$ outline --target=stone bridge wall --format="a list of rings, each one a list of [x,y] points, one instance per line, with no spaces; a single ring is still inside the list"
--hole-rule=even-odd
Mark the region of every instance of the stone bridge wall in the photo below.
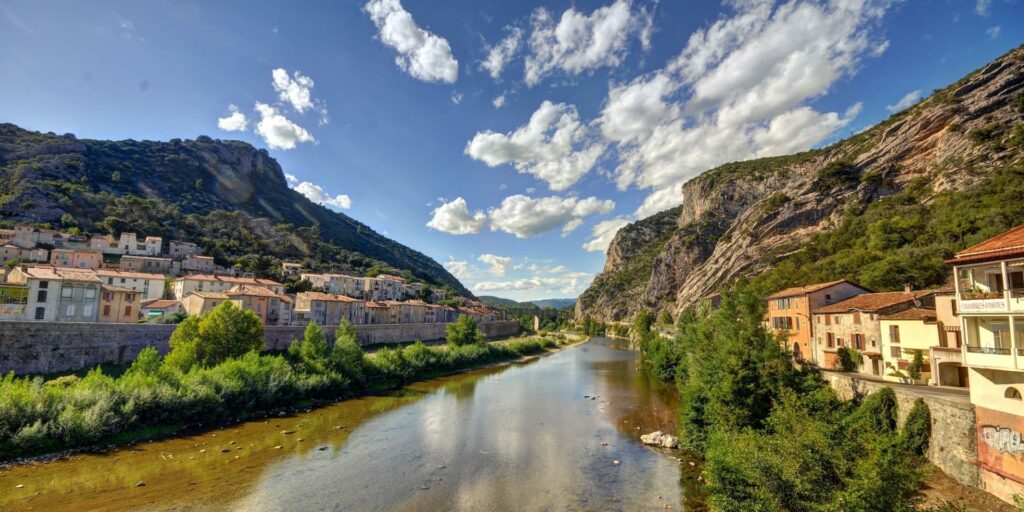
[[[929,407],[932,421],[931,440],[927,456],[929,460],[948,475],[962,484],[974,487],[981,487],[980,474],[977,464],[978,454],[975,421],[975,407],[966,401],[936,396],[935,388],[922,387],[921,393],[910,387],[863,379],[853,374],[823,371],[822,376],[835,390],[841,399],[848,400],[873,393],[885,387],[891,387],[896,395],[899,411],[899,421],[901,426],[917,398],[922,398]]]
[[[162,354],[169,350],[168,341],[176,325],[142,324],[7,322],[0,322],[0,373],[5,374],[12,371],[18,374],[50,373],[72,371],[104,363],[125,364],[131,362],[144,347],[153,346]],[[360,345],[403,343],[418,340],[439,340],[445,337],[445,324],[418,324],[356,325]],[[284,350],[293,339],[302,337],[305,326],[266,326],[265,333],[266,350]],[[519,333],[519,324],[515,320],[480,323],[479,328],[489,337],[503,337]],[[332,343],[335,326],[324,326],[324,332]]]

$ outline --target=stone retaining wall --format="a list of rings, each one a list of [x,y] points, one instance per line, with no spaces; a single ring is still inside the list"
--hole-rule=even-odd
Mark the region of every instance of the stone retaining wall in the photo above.
[[[899,411],[899,422],[901,426],[917,398],[922,398],[929,407],[932,421],[931,440],[927,456],[929,460],[948,475],[962,484],[973,487],[981,487],[980,473],[977,464],[978,450],[975,426],[975,407],[968,402],[938,397],[931,393],[918,392],[912,388],[859,378],[857,375],[827,371],[822,371],[823,377],[833,388],[841,399],[848,400],[873,393],[885,387],[891,387],[896,395]],[[922,386],[922,392],[929,389]]]
[[[105,363],[125,364],[132,361],[144,347],[153,346],[161,353],[167,353],[170,336],[176,325],[144,324],[9,322],[0,322],[0,373],[14,372],[18,374],[49,373],[72,371]],[[355,325],[360,345],[402,343],[418,340],[437,340],[445,337],[445,324],[419,324]],[[293,339],[302,337],[305,326],[269,326],[264,330],[267,350],[284,350]],[[480,330],[489,337],[510,336],[519,333],[519,323],[514,321],[480,323]],[[335,326],[324,326],[324,332],[332,343]]]

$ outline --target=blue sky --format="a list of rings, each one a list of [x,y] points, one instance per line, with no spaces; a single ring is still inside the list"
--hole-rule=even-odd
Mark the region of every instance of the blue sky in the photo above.
[[[603,266],[606,243],[621,224],[682,202],[679,184],[722,162],[803,150],[855,133],[1022,43],[1024,7],[1019,0],[902,2],[845,0],[830,3],[710,2],[627,0],[529,2],[393,0],[301,2],[65,2],[0,0],[0,120],[32,129],[96,138],[164,140],[199,136],[243,140],[269,149],[301,192],[437,259],[477,293],[521,299],[576,296]]]

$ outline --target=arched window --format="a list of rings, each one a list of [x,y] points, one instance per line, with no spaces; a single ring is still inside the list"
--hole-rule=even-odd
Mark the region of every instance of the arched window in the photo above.
[[[1008,387],[1004,394],[1005,399],[1006,398],[1018,400],[1022,400],[1022,396],[1019,390],[1013,387]]]

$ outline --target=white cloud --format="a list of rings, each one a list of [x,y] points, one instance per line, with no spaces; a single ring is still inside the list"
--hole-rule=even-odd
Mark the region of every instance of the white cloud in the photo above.
[[[333,197],[329,194],[319,185],[309,182],[303,181],[291,187],[292,188],[314,202],[321,205],[328,206],[338,209],[347,209],[351,208],[351,200],[348,195],[340,194]],[[293,182],[298,180],[293,176],[286,174],[286,179]]]
[[[236,105],[231,104],[227,107],[230,113],[227,117],[218,118],[218,128],[225,131],[246,131],[248,124],[248,120],[246,115],[240,111]]]
[[[897,103],[885,106],[885,108],[891,113],[899,112],[917,103],[921,99],[922,91],[920,90],[913,90],[904,95]]]
[[[452,103],[457,105],[462,103],[464,97],[462,93],[456,92],[452,92],[451,97],[451,99]]]
[[[284,116],[274,106],[257,102],[255,108],[261,117],[255,128],[255,133],[261,136],[271,149],[289,150],[294,148],[300,142],[316,142],[315,138],[306,130]]]
[[[464,280],[471,279],[475,277],[479,269],[474,265],[469,264],[467,261],[460,261],[453,258],[449,257],[449,261],[443,264],[444,268],[450,272],[455,277],[460,280]]]
[[[638,35],[644,48],[648,46],[652,26],[649,13],[644,9],[632,10],[631,0],[616,0],[613,4],[599,8],[587,15],[571,7],[563,13],[556,24],[552,13],[543,7],[535,10],[531,17],[532,32],[529,39],[529,54],[525,61],[525,81],[528,86],[536,85],[548,74],[557,69],[573,75],[603,67],[614,67],[620,64],[627,53],[629,40],[632,35]]]
[[[313,107],[313,103],[311,93],[314,83],[310,77],[302,75],[299,71],[294,71],[294,78],[290,77],[285,69],[281,68],[272,69],[273,86],[274,90],[278,92],[279,98],[282,101],[290,104],[297,112],[302,113]]]
[[[593,140],[587,127],[580,122],[575,106],[560,103],[555,104],[545,100],[532,115],[527,125],[507,134],[496,133],[491,131],[479,132],[467,144],[464,153],[492,167],[511,163],[519,172],[531,174],[547,182],[552,190],[558,191],[566,189],[575,183],[594,166],[604,151],[605,146]]]
[[[506,98],[505,94],[496,97],[492,100],[492,104],[496,109],[500,109],[504,106],[506,102]]]
[[[981,16],[986,17],[990,15],[991,0],[977,0],[976,2],[975,9],[976,13]]]
[[[558,295],[571,296],[576,296],[588,287],[593,278],[592,274],[576,272],[562,276],[552,277],[544,277],[536,276],[525,278],[502,281],[484,281],[476,283],[471,287],[475,293],[497,292],[528,292],[534,297]]]
[[[563,237],[581,225],[585,217],[595,214],[604,214],[612,212],[616,203],[610,200],[600,200],[594,197],[580,199],[573,197],[563,198],[555,196],[534,199],[524,195],[513,195],[504,199],[499,207],[489,209],[488,214],[492,231],[500,230],[514,235],[518,238],[530,238],[561,227]]]
[[[498,256],[493,254],[483,254],[478,257],[478,261],[488,265],[488,271],[492,274],[498,276],[502,276],[506,275],[507,269],[513,262],[513,258],[509,257]]]
[[[522,29],[516,27],[506,28],[510,34],[489,49],[487,57],[481,64],[482,68],[487,70],[492,78],[497,80],[505,67],[512,59],[518,51],[520,46],[523,34]]]
[[[458,62],[452,54],[451,48],[447,40],[417,26],[411,14],[403,8],[399,0],[371,0],[365,4],[364,9],[370,16],[378,30],[380,39],[383,43],[397,51],[396,63],[401,69],[417,79],[428,82],[455,83],[458,75]]]
[[[486,216],[482,211],[470,212],[466,201],[462,197],[458,197],[449,202],[441,200],[442,204],[432,211],[432,218],[426,225],[433,229],[453,235],[461,235],[479,233],[486,221]]]
[[[603,221],[594,226],[592,230],[591,237],[582,247],[589,252],[606,252],[618,230],[630,223],[629,220],[622,218],[617,218]]]
[[[701,172],[726,162],[807,150],[848,125],[861,109],[859,104],[852,105],[844,112],[818,112],[806,103],[827,93],[835,82],[854,73],[862,57],[879,55],[888,45],[872,34],[888,5],[888,0],[864,0],[826,4],[790,2],[776,7],[768,1],[727,3],[735,12],[690,35],[686,47],[665,68],[623,85],[612,86],[598,123],[605,138],[617,144],[619,163],[615,179],[620,190],[634,186],[652,191],[634,215],[641,218],[681,203],[680,185]]]
[[[994,39],[998,38],[1001,31],[1001,26],[994,26],[986,30],[986,34],[989,38]]]
[[[298,184],[299,180],[298,180],[297,176],[294,175],[286,172],[284,175],[289,186],[293,187]]]

